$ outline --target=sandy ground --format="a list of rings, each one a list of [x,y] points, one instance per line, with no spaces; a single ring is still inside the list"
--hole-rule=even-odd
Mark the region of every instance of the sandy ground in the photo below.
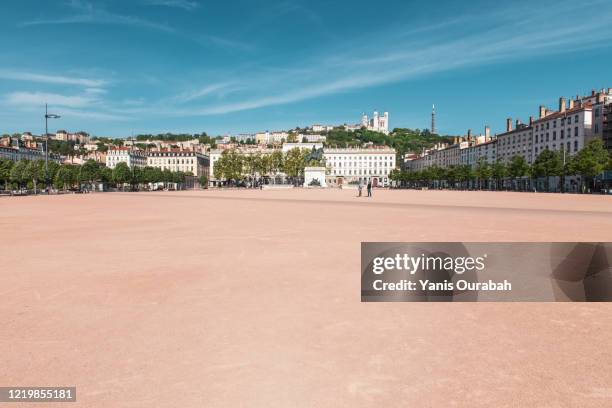
[[[76,385],[79,402],[52,407],[519,407],[611,407],[612,399],[612,304],[510,303],[433,304],[360,303],[360,241],[612,241],[612,197],[519,193],[408,191],[375,191],[374,199],[354,198],[355,191],[263,191],[120,193],[60,196],[0,198],[1,263],[0,310],[0,385]]]

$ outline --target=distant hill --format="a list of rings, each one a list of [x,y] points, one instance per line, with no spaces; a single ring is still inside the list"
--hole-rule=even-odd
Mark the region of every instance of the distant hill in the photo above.
[[[433,147],[436,143],[452,143],[454,136],[441,136],[436,134],[432,134],[427,130],[400,128],[396,128],[388,135],[381,133],[363,129],[352,132],[338,128],[323,134],[327,135],[326,146],[333,147],[356,147],[360,146],[364,143],[370,142],[376,145],[383,145],[393,147],[397,150],[398,154],[402,155],[407,152],[420,152],[424,149]]]

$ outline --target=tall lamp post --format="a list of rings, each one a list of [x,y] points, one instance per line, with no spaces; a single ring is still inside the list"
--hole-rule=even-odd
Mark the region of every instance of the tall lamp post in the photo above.
[[[48,113],[48,107],[46,103],[45,106],[45,182],[47,190],[48,192],[48,135],[48,119],[59,119],[60,117],[59,115],[51,114]]]

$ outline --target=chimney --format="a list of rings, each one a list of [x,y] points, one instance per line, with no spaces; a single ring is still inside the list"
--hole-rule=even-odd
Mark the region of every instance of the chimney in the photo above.
[[[532,126],[534,121],[534,120],[533,116],[530,116],[529,119],[529,126]]]
[[[512,118],[507,118],[506,125],[506,131],[509,132],[513,130],[512,127]]]
[[[546,115],[546,107],[542,105],[540,105],[539,110],[539,118],[541,119],[545,117]]]
[[[601,92],[600,91],[597,95],[597,103],[603,103],[604,101],[604,94]]]
[[[559,112],[565,112],[566,108],[566,99],[564,97],[560,97],[559,100]]]
[[[574,107],[574,103],[575,103],[573,99],[570,99],[569,102],[569,109],[573,109]]]
[[[591,96],[595,96],[595,93],[596,95],[594,88],[591,93]]]
[[[520,119],[516,119],[515,126],[517,130],[520,126],[522,124]]]

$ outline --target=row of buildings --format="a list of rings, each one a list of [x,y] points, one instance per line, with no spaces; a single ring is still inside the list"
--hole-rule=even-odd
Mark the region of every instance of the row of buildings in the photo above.
[[[135,167],[139,168],[150,167],[159,168],[162,170],[169,170],[173,172],[178,172],[191,173],[194,177],[209,176],[209,156],[203,153],[194,150],[172,149],[165,149],[145,151],[129,147],[117,147],[109,149],[106,155],[106,166],[112,169],[122,162],[126,163],[131,168]]]
[[[0,139],[0,159],[7,159],[12,161],[29,160],[45,160],[45,153],[44,144],[37,141],[34,138],[6,136],[1,138]],[[60,163],[62,160],[58,155],[51,154],[47,159]]]
[[[591,140],[597,138],[602,139],[608,148],[612,150],[612,135],[610,119],[610,112],[612,101],[612,87],[598,92],[593,91],[587,96],[577,96],[568,100],[560,97],[557,111],[540,106],[537,118],[530,117],[526,124],[517,119],[514,123],[511,117],[507,119],[505,132],[491,136],[489,125],[485,127],[484,134],[474,135],[470,129],[464,137],[456,138],[452,144],[440,144],[419,154],[409,154],[403,158],[402,169],[409,171],[419,171],[432,166],[445,167],[464,165],[475,167],[481,159],[490,164],[497,162],[507,163],[516,155],[522,156],[528,164],[532,164],[541,152],[547,149],[561,151],[568,157],[578,152]]]
[[[233,150],[242,155],[269,155],[278,151],[285,152],[297,148],[310,150],[314,149],[323,149],[323,157],[327,166],[326,177],[326,185],[331,186],[340,186],[350,184],[366,183],[370,181],[375,186],[384,187],[390,184],[389,174],[396,166],[396,150],[385,146],[374,146],[367,148],[324,148],[321,143],[284,143],[281,149],[276,149],[257,146],[253,147],[243,147]],[[220,158],[223,153],[223,149],[213,149],[210,153],[210,183],[214,186],[222,182],[215,173],[215,164]]]
[[[238,147],[233,150],[237,153],[245,156],[254,155],[266,156],[278,151],[284,153],[296,148],[309,150],[316,149],[322,149],[327,169],[326,184],[334,186],[372,182],[374,186],[388,186],[390,182],[389,177],[390,172],[396,168],[396,149],[385,147],[355,148],[323,148],[323,143],[296,143],[284,143],[281,148],[271,148],[256,145]],[[215,175],[215,163],[219,160],[226,149],[213,149],[207,154],[194,151],[178,149],[166,149],[146,151],[124,146],[109,149],[106,155],[106,166],[112,169],[122,162],[126,163],[130,167],[154,167],[175,172],[180,171],[192,174],[197,177],[205,176],[209,178],[211,186],[218,185],[225,181]]]

